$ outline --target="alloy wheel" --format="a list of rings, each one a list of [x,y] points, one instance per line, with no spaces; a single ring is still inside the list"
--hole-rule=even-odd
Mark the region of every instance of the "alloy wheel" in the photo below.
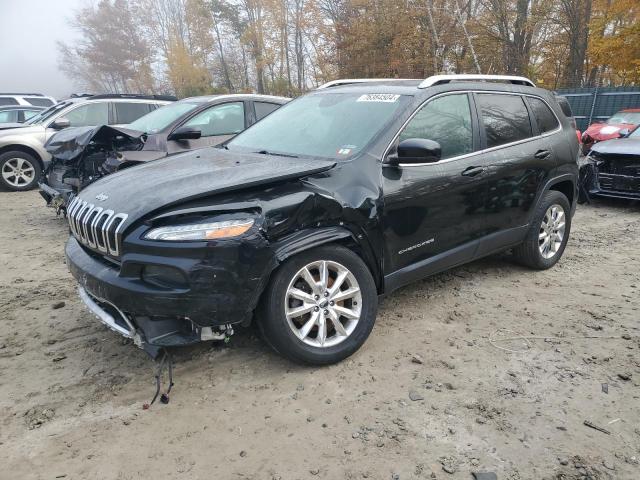
[[[339,263],[325,260],[319,260],[306,265],[297,272],[289,284],[285,297],[285,313],[288,325],[296,336],[307,345],[323,348],[332,347],[344,341],[356,328],[362,312],[362,296],[360,287],[354,275],[345,267]]]
[[[564,238],[566,225],[564,208],[561,205],[553,204],[546,211],[541,224],[539,234],[539,250],[544,259],[549,259],[555,256],[559,250],[562,244]]]
[[[14,157],[5,162],[2,168],[2,176],[6,183],[14,187],[24,187],[32,183],[35,179],[35,169],[31,162],[23,158],[18,157]]]

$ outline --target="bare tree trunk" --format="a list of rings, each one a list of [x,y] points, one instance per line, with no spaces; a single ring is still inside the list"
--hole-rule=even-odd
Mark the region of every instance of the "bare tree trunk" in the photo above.
[[[230,93],[234,91],[233,85],[231,80],[228,67],[225,59],[223,46],[220,35],[219,28],[216,20],[214,23],[214,31],[216,35],[217,44],[218,46],[220,59],[226,86]]]
[[[460,23],[466,39],[473,58],[474,64],[478,73],[480,74],[482,73],[476,53],[473,44],[472,40],[468,32],[466,27],[466,23],[462,16],[462,13],[459,5],[459,1],[455,0],[457,16]]]

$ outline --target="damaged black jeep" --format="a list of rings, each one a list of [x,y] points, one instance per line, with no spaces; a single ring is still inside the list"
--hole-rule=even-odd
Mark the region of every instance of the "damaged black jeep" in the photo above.
[[[153,111],[124,126],[79,127],[62,130],[51,137],[45,147],[51,158],[44,171],[42,180],[39,184],[41,194],[49,206],[64,212],[69,199],[88,185],[105,176],[131,166],[187,151],[220,144],[271,113],[289,100],[283,97],[238,94],[240,95],[217,95],[187,98]]]
[[[640,127],[630,132],[623,132],[620,138],[596,143],[592,147],[580,169],[581,201],[586,201],[593,196],[627,199],[640,199]]]
[[[568,238],[577,195],[577,140],[574,129],[552,94],[521,77],[467,76],[439,76],[420,81],[335,81],[289,103],[221,147],[199,150],[114,173],[83,189],[67,208],[71,235],[66,247],[67,264],[78,282],[81,299],[101,321],[155,356],[161,348],[229,337],[237,323],[247,325],[255,319],[268,345],[294,361],[320,365],[340,361],[355,352],[368,338],[375,321],[379,296],[429,275],[511,247],[517,260],[535,269],[548,269],[561,258]]]

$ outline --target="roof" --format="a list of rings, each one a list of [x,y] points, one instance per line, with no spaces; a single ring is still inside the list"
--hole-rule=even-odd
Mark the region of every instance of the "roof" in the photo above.
[[[418,91],[432,87],[463,83],[467,85],[472,84],[476,86],[499,85],[507,87],[521,87],[536,88],[535,84],[526,77],[501,75],[459,74],[451,75],[436,75],[423,79],[344,79],[331,81],[320,86],[317,90],[331,90],[353,88],[354,92],[366,90],[370,93],[391,93],[409,95],[415,95]]]

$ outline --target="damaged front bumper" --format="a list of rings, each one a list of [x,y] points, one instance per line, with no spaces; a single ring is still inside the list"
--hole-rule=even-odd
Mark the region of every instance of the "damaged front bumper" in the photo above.
[[[184,346],[210,340],[224,340],[233,333],[232,324],[250,322],[263,282],[254,275],[239,276],[243,268],[237,268],[233,276],[218,275],[209,258],[198,258],[191,251],[181,258],[161,256],[124,255],[119,266],[82,247],[73,236],[68,242],[65,251],[69,270],[79,283],[79,295],[86,306],[101,322],[124,337],[132,339],[134,343],[155,358],[163,347]],[[181,272],[185,279],[185,284],[172,287],[152,284],[146,281],[142,273],[145,265],[170,268]],[[204,269],[210,269],[210,274],[204,282],[202,277]],[[261,262],[251,262],[251,269]]]
[[[583,200],[595,196],[626,199],[640,199],[640,158],[616,156],[588,156],[580,167],[580,189]]]

